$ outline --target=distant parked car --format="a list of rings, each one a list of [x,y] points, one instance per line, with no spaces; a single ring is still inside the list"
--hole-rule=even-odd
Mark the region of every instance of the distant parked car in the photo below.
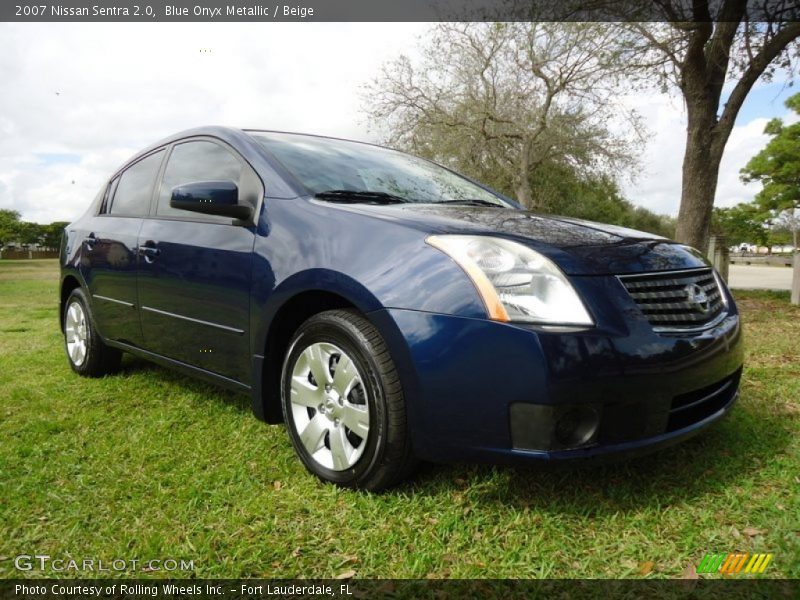
[[[309,471],[329,482],[371,490],[380,490],[408,476],[417,459],[436,461],[558,460],[654,449],[681,440],[719,419],[735,403],[742,366],[742,338],[736,306],[724,284],[698,251],[654,235],[591,222],[533,214],[485,186],[428,161],[374,145],[316,136],[204,127],[172,136],[139,153],[108,179],[84,216],[68,226],[61,249],[61,321],[69,363],[79,375],[100,376],[116,371],[123,351],[251,395],[255,416],[273,423],[284,421],[298,455]]]

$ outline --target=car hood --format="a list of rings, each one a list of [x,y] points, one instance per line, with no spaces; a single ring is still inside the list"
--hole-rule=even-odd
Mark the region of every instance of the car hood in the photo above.
[[[517,209],[426,204],[420,205],[405,204],[386,206],[362,205],[335,205],[341,208],[410,226],[431,233],[497,235],[523,243],[554,260],[566,273],[576,275],[621,274],[694,268],[707,266],[707,261],[697,250],[656,235],[621,227],[564,217],[547,216]]]

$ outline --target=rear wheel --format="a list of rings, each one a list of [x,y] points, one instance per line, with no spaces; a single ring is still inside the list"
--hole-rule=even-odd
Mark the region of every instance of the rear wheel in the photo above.
[[[121,352],[104,344],[97,332],[83,290],[77,287],[69,296],[66,303],[63,318],[63,326],[66,352],[71,368],[80,375],[90,377],[98,377],[115,372],[119,368],[121,360]]]
[[[285,421],[296,452],[309,471],[324,480],[348,487],[377,491],[392,485],[409,475],[415,464],[406,423],[405,402],[397,373],[385,343],[377,330],[360,314],[348,309],[323,312],[311,318],[300,327],[289,346],[282,373],[282,401]]]

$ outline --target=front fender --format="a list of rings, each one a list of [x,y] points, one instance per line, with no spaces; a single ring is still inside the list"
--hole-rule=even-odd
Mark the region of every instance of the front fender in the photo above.
[[[321,291],[339,296],[363,313],[367,313],[381,308],[380,300],[362,284],[346,274],[329,269],[321,268],[311,268],[297,273],[284,280],[267,295],[263,304],[256,307],[255,314],[259,316],[253,324],[254,338],[254,350],[264,349],[268,332],[275,316],[286,303],[300,294],[307,292]]]
[[[396,220],[389,220],[303,199],[269,202],[262,218],[264,233],[257,239],[255,249],[254,294],[260,304],[271,303],[270,294],[281,296],[283,291],[316,289],[341,294],[365,312],[381,307],[460,315],[466,317],[485,318],[486,312],[483,303],[470,279],[452,259],[424,242],[428,232]]]

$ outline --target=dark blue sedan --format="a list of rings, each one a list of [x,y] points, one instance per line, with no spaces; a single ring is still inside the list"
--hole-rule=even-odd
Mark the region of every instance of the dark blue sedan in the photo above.
[[[486,187],[429,161],[374,145],[317,136],[204,127],[172,136],[139,153],[108,179],[84,216],[67,227],[61,250],[61,321],[69,363],[80,376],[103,376],[117,369],[124,351],[251,395],[254,415],[271,423],[285,422],[298,456],[314,475],[344,486],[378,491],[408,476],[417,461],[563,459],[648,450],[686,438],[725,415],[737,397],[742,364],[742,335],[736,306],[723,281],[696,250],[651,234],[573,219],[536,215]]]

